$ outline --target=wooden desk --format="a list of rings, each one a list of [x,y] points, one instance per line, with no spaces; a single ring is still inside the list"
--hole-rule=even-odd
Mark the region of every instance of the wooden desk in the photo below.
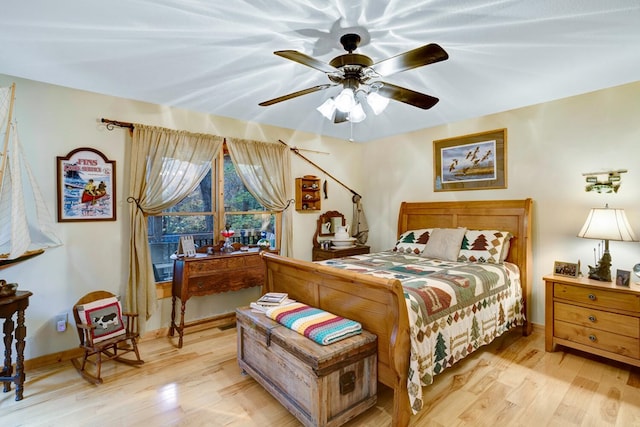
[[[3,369],[0,373],[0,381],[4,383],[3,392],[8,392],[11,388],[11,382],[16,383],[16,401],[22,400],[23,396],[23,386],[25,378],[24,367],[24,352],[26,333],[26,328],[24,324],[24,312],[28,305],[30,296],[33,294],[28,291],[17,291],[14,296],[4,297],[0,298],[0,318],[4,318],[4,324],[3,326],[5,353]],[[11,358],[14,327],[13,315],[17,312],[17,326],[15,329],[16,367],[15,376],[13,373],[12,356]]]
[[[185,307],[187,300],[193,296],[199,296],[232,291],[263,285],[265,268],[258,248],[252,248],[248,251],[240,251],[228,253],[217,252],[211,255],[198,254],[198,257],[181,258],[174,260],[174,266],[172,288],[172,303],[171,324],[169,333],[172,337],[176,330],[179,335],[178,348],[182,348],[184,328],[190,326],[184,324]],[[179,297],[181,301],[180,323],[176,325],[176,301]],[[277,253],[277,250],[269,250],[269,252]]]

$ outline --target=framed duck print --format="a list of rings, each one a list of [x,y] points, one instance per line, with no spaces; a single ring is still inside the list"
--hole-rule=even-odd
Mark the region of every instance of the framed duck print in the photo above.
[[[506,137],[506,128],[490,131],[433,141],[434,153],[434,191],[476,190],[481,189],[502,189],[507,188],[506,161],[507,142]]]

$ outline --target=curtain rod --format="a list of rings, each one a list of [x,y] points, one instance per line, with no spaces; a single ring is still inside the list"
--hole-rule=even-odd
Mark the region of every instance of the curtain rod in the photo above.
[[[109,119],[101,118],[101,122],[106,124],[107,129],[109,130],[113,130],[114,126],[120,127],[123,128],[128,128],[131,130],[135,129],[134,128],[134,124],[129,122],[125,122],[113,120]]]
[[[300,149],[293,147],[289,147],[286,143],[279,139],[278,142],[279,142],[288,147],[292,151],[310,164],[315,167],[341,185],[353,194],[352,202],[356,203],[362,197],[356,192],[350,188],[328,172],[318,165],[300,153]]]

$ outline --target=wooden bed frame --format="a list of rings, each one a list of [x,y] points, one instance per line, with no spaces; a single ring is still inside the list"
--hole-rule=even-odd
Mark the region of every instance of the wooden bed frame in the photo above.
[[[341,316],[360,322],[365,329],[378,335],[378,381],[394,390],[393,426],[407,426],[412,414],[406,389],[410,351],[410,339],[407,309],[402,287],[398,280],[389,280],[342,270],[305,261],[264,253],[263,258],[266,265],[265,292],[287,292],[292,299],[321,308]],[[469,229],[491,229],[508,231],[514,234],[507,261],[519,265],[527,318],[530,319],[530,309],[532,278],[532,264],[531,222],[532,198],[522,200],[431,202],[403,202],[400,207],[398,223],[398,236],[405,231],[424,228],[452,228],[463,226]],[[523,327],[523,334],[528,335],[531,331],[531,323],[527,321]]]

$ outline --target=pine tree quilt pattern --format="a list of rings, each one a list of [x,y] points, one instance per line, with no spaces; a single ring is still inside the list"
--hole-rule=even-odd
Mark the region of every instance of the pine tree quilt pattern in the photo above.
[[[411,343],[410,365],[407,385],[413,413],[417,413],[423,406],[422,387],[431,384],[435,376],[512,328],[523,324],[525,319],[523,297],[518,267],[514,264],[473,263],[444,261],[391,250],[382,252],[321,261],[320,264],[383,278],[400,280],[404,288],[410,327]]]

